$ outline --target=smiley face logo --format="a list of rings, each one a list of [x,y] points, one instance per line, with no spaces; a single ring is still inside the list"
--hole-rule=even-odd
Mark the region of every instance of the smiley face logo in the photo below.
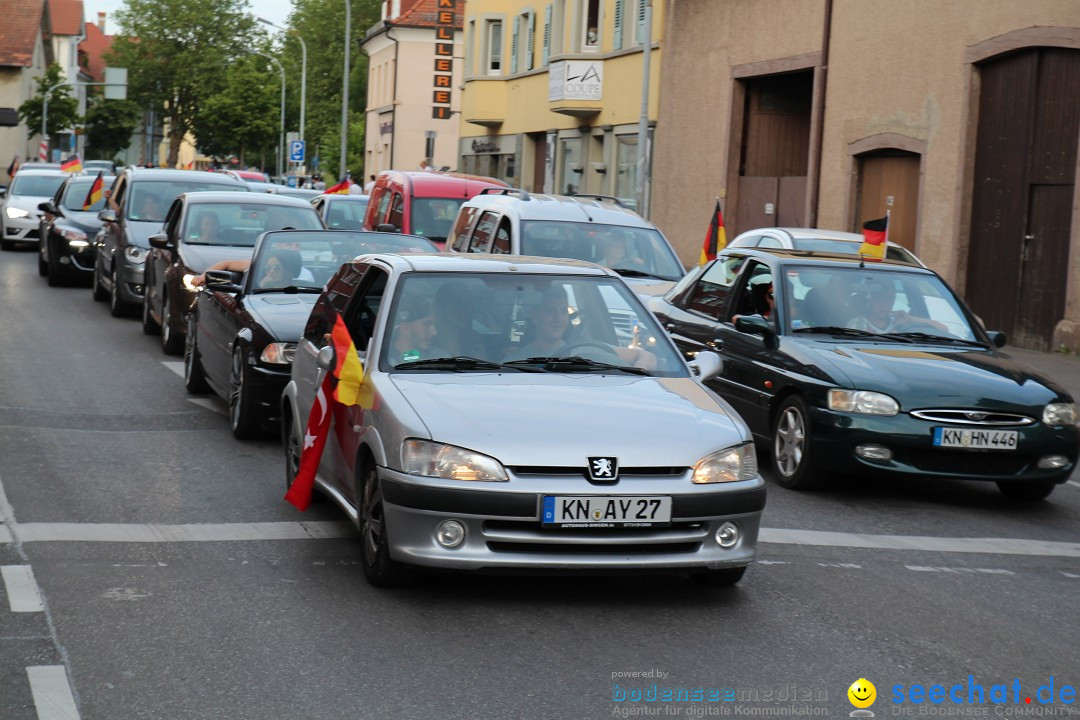
[[[849,687],[848,692],[848,696],[849,700],[854,707],[862,709],[868,707],[873,704],[876,698],[876,689],[874,685],[864,678],[860,678]]]

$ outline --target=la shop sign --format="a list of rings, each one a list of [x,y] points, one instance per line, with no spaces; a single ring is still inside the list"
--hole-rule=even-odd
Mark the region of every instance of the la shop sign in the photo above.
[[[551,64],[549,71],[549,101],[564,100],[578,100],[597,101],[602,100],[603,76],[603,61],[563,61]]]

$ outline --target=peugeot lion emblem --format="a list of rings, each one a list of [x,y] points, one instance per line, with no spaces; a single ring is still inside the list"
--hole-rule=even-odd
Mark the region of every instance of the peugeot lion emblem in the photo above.
[[[616,479],[618,475],[618,462],[616,457],[589,457],[589,476],[592,481],[612,481]]]

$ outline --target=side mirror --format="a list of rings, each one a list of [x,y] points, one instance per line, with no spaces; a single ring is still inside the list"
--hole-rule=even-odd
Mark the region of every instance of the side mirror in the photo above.
[[[106,223],[113,223],[117,221],[117,217],[115,211],[111,209],[104,209],[98,212],[98,218],[102,221]]]
[[[58,210],[51,201],[45,201],[38,204],[38,209],[44,213],[54,215],[60,214]]]
[[[393,224],[389,223],[383,223],[376,226],[375,230],[378,232],[392,233],[396,233],[400,232],[400,228]]]
[[[167,234],[163,233],[152,235],[147,239],[151,247],[159,249],[169,249],[171,245]]]
[[[329,372],[334,366],[334,355],[335,353],[333,345],[327,345],[318,351],[317,360],[317,367],[324,372]]]
[[[717,353],[710,351],[701,351],[696,354],[695,359],[689,363],[692,372],[697,379],[703,382],[715,377],[721,373],[723,369],[723,360]]]
[[[237,279],[238,275],[242,277],[242,274],[233,272],[228,270],[208,270],[205,274],[205,287],[217,291],[229,293],[237,293],[241,291],[241,286]]]
[[[745,333],[764,336],[772,332],[767,320],[760,316],[755,315],[751,316],[741,316],[736,319],[735,324],[736,330]]]
[[[1005,333],[998,331],[988,331],[987,335],[994,347],[1001,348],[1006,345],[1007,339]]]

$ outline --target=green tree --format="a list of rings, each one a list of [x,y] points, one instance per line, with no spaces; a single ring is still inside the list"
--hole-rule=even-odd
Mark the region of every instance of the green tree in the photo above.
[[[47,91],[52,88],[48,95],[46,133],[49,137],[80,124],[81,119],[78,113],[78,101],[70,95],[70,85],[61,85],[66,82],[59,64],[52,64],[47,67],[44,74],[37,79],[38,93],[24,102],[18,109],[20,122],[24,124],[35,133],[41,133],[44,99]]]
[[[121,31],[104,59],[111,66],[128,68],[129,83],[128,94],[143,107],[159,112],[168,122],[169,151],[167,165],[176,165],[180,145],[187,133],[191,132],[203,102],[218,92],[223,85],[228,65],[264,37],[256,29],[254,20],[246,11],[246,0],[126,0],[126,5],[114,14]]]
[[[87,159],[112,159],[130,145],[131,137],[141,120],[141,113],[137,104],[128,100],[109,100],[99,97],[92,101],[86,115],[85,122],[87,149]]]
[[[200,151],[214,157],[239,156],[241,166],[247,167],[246,156],[277,147],[280,101],[280,76],[275,66],[271,68],[271,74],[257,67],[266,61],[256,56],[248,56],[240,59],[227,71],[223,88],[205,100],[194,123],[193,129]]]

